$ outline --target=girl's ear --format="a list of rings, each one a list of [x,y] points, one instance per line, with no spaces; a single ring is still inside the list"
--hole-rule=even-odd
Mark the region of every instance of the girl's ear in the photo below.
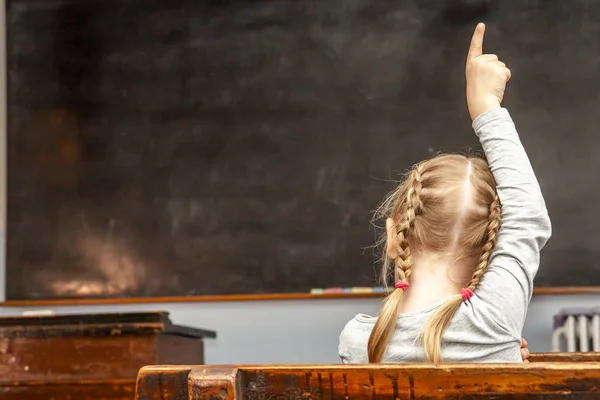
[[[386,250],[388,258],[394,259],[398,257],[398,253],[397,250],[399,243],[398,239],[398,235],[396,231],[396,225],[393,219],[389,218],[386,221],[387,242],[386,240],[387,246]]]

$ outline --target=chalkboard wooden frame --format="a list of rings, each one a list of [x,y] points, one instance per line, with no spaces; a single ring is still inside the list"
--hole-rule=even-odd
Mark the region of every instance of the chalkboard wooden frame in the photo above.
[[[383,297],[383,293],[337,293],[321,294],[299,293],[276,293],[274,294],[256,294],[196,296],[185,296],[121,298],[79,299],[21,300],[13,300],[0,302],[0,306],[7,307],[65,306],[96,305],[139,304],[174,303],[228,302],[257,301],[279,301],[302,300],[320,300],[366,298],[378,298]],[[600,294],[600,286],[588,286],[584,287],[544,287],[534,289],[534,295],[558,295],[581,294]]]

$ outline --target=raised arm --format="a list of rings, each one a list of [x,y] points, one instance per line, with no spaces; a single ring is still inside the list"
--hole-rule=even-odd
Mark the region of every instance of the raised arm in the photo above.
[[[467,83],[467,101],[474,129],[480,140],[495,180],[502,207],[502,223],[495,248],[487,271],[478,288],[478,297],[490,307],[491,314],[502,326],[515,334],[520,334],[533,289],[533,280],[539,267],[541,250],[551,236],[551,224],[539,184],[511,117],[506,109],[500,108],[506,84],[510,77],[510,70],[494,55],[482,53],[485,26],[479,24],[474,34],[467,59],[466,71]]]

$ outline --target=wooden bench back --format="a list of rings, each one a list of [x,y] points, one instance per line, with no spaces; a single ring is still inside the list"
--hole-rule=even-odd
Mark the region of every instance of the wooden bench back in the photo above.
[[[533,362],[526,364],[445,364],[440,366],[425,364],[401,365],[382,364],[368,365],[267,365],[245,366],[163,366],[145,367],[140,371],[137,383],[136,400],[232,400],[237,399],[260,400],[290,400],[317,399],[322,400],[345,399],[425,399],[438,400],[461,399],[465,400],[504,399],[534,400],[551,399],[589,400],[600,399],[600,362],[588,361],[572,362],[573,356],[563,357],[563,361],[555,354],[553,362]]]
[[[531,353],[529,360],[531,362],[600,362],[600,352],[571,353],[548,352],[550,353]]]

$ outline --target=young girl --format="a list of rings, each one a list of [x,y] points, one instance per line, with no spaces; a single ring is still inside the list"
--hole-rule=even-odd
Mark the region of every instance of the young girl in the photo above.
[[[539,253],[551,235],[550,221],[540,188],[509,113],[501,107],[506,83],[510,78],[510,70],[494,55],[481,55],[485,25],[479,23],[473,36],[466,63],[467,101],[475,132],[481,141],[487,160],[459,155],[442,155],[415,165],[405,180],[384,203],[380,210],[387,222],[386,257],[383,268],[384,280],[394,272],[395,289],[387,298],[377,319],[359,314],[347,324],[340,337],[339,353],[344,363],[389,362],[521,362],[521,333],[533,288],[533,280],[539,265]]]

